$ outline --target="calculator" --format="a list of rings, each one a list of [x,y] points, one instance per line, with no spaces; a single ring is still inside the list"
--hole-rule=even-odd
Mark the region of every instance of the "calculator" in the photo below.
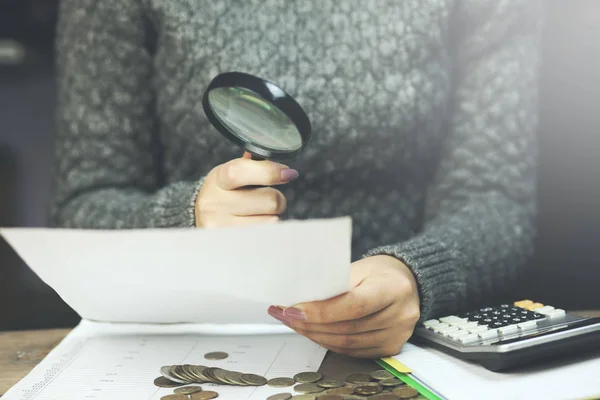
[[[507,370],[541,361],[577,354],[593,354],[600,350],[600,318],[588,318],[565,312],[564,310],[529,300],[521,300],[514,303],[482,308],[474,311],[428,320],[417,326],[413,337],[414,341],[424,343],[462,359],[474,361],[493,371]]]

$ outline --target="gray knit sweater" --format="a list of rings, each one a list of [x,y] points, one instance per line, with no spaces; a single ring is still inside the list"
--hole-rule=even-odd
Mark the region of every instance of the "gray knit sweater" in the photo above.
[[[300,179],[281,188],[289,201],[285,218],[302,219],[350,215],[353,219],[353,258],[384,253],[400,258],[413,270],[418,282],[424,318],[487,301],[509,288],[531,253],[534,231],[535,193],[536,70],[538,59],[540,5],[534,0],[237,0],[62,0],[58,40],[59,115],[56,149],[56,176],[52,215],[54,225],[75,228],[99,228],[194,227],[194,201],[204,177],[214,166],[240,156],[242,151],[218,135],[201,110],[201,97],[209,81],[221,71],[244,71],[275,81],[298,100],[311,118],[314,136],[304,153],[287,164],[300,171]]]

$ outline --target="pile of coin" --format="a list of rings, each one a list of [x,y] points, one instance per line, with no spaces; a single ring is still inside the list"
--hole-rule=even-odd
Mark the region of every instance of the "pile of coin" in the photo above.
[[[225,370],[220,368],[186,364],[164,366],[160,370],[162,376],[155,379],[154,385],[165,388],[174,388],[174,394],[165,396],[161,400],[207,400],[217,398],[219,393],[212,391],[204,391],[201,386],[189,384],[208,383],[235,386],[260,386],[267,385],[274,388],[290,388],[294,393],[281,393],[270,396],[265,400],[356,400],[363,399],[376,400],[425,399],[414,389],[407,386],[400,380],[387,371],[383,370],[375,371],[369,374],[364,373],[352,374],[346,377],[345,381],[331,380],[324,380],[322,374],[318,372],[303,372],[296,375],[292,378],[280,377],[268,380],[258,375]],[[223,359],[227,357],[227,353],[219,352],[205,354],[206,359]]]

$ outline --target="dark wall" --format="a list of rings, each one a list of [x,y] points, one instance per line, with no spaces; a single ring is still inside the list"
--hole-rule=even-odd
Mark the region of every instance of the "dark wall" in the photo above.
[[[596,256],[600,245],[600,3],[596,0],[546,0],[546,23],[541,80],[540,169],[539,191],[540,213],[536,261],[531,267],[519,290],[519,297],[529,297],[569,309],[600,308],[600,267]],[[0,226],[45,226],[49,186],[53,129],[54,88],[51,55],[51,41],[56,0],[0,0],[0,37],[14,37],[27,46],[28,56],[25,64],[18,67],[0,67]],[[0,329],[28,328],[73,325],[78,317],[11,252],[5,243],[0,240]]]
[[[600,309],[600,264],[598,257],[600,246],[600,2],[595,0],[577,1],[547,0],[547,23],[543,48],[543,62],[541,78],[541,94],[540,155],[539,202],[540,210],[537,258],[532,276],[528,280],[528,290],[537,296],[570,309],[593,308]]]

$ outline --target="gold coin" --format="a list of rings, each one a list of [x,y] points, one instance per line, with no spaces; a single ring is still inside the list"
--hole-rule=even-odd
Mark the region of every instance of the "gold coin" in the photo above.
[[[290,399],[293,400],[315,400],[316,398],[316,396],[309,394],[303,394],[299,395],[295,395]]]
[[[154,381],[154,383],[157,387],[168,388],[173,388],[181,386],[183,384],[172,381],[164,376],[159,376],[161,377],[157,377]]]
[[[186,387],[181,387],[174,389],[174,393],[177,394],[181,394],[186,395],[202,391],[202,387],[198,386],[184,386]]]
[[[355,394],[362,395],[366,395],[368,396],[376,394],[381,393],[383,389],[383,387],[377,383],[368,384],[367,382],[367,384],[363,384],[354,388],[354,390]]]
[[[376,370],[378,371],[374,371],[370,374],[372,378],[378,381],[379,381],[390,378],[394,378],[394,375],[389,372],[386,370]]]
[[[392,393],[399,397],[401,399],[409,399],[418,396],[418,391],[410,387],[406,386],[394,389]]]
[[[369,400],[399,400],[400,398],[392,393],[382,393],[380,394],[379,394],[369,397]]]
[[[227,371],[220,368],[214,368],[212,371],[212,375],[216,378],[217,382],[225,385],[229,385],[230,384],[228,380],[227,381],[226,373]]]
[[[323,380],[319,382],[318,381],[317,386],[325,388],[339,388],[344,386],[345,384],[344,382],[336,380]]]
[[[295,391],[301,393],[318,393],[324,391],[324,388],[322,388],[313,383],[303,383],[296,385],[294,388]]]
[[[280,393],[268,397],[266,400],[288,400],[292,398],[292,394],[288,393]]]
[[[360,384],[363,383],[371,382],[372,380],[371,376],[369,374],[363,373],[355,373],[357,374],[352,374],[346,377],[346,381],[350,383]]]
[[[352,387],[340,387],[338,388],[334,388],[327,390],[327,394],[342,395],[350,395],[354,394],[354,388]]]
[[[170,394],[172,395],[168,395],[161,397],[161,400],[188,400],[188,397],[185,395]]]
[[[275,378],[268,380],[267,385],[271,387],[278,388],[282,388],[292,386],[296,383],[295,382],[292,378],[278,377],[280,378]]]
[[[199,392],[191,394],[190,397],[191,400],[208,400],[213,399],[218,397],[220,395],[216,392],[212,391],[201,391],[203,392]]]
[[[399,386],[404,384],[404,382],[399,379],[394,377],[395,378],[390,378],[379,381],[379,385],[380,384],[385,387],[392,387]]]
[[[300,383],[314,383],[320,381],[323,377],[321,373],[317,372],[303,372],[295,375],[293,379],[297,382]]]
[[[205,359],[212,360],[220,360],[228,358],[228,353],[224,352],[216,351],[218,352],[211,352],[207,353],[204,355]]]
[[[256,386],[262,386],[266,384],[267,383],[267,379],[261,376],[253,374],[242,374],[240,378],[242,382],[246,383],[247,385]]]

